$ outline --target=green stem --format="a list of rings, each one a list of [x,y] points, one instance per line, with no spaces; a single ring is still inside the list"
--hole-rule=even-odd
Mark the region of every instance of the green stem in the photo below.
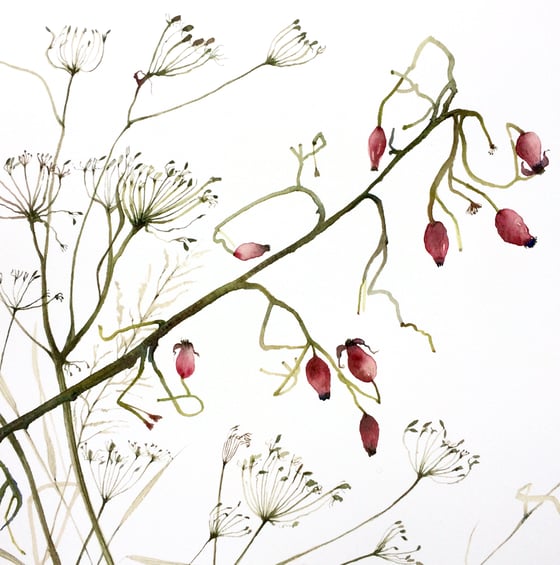
[[[398,301],[393,295],[390,291],[383,289],[378,289],[376,290],[372,290],[371,295],[381,294],[387,297],[389,301],[393,304],[395,310],[395,314],[399,323],[401,328],[407,328],[409,327],[427,338],[430,346],[431,351],[435,353],[436,351],[431,334],[419,328],[416,324],[409,322],[404,322],[400,309],[400,305]]]
[[[526,522],[537,509],[546,501],[546,497],[549,497],[556,489],[560,488],[560,482],[551,488],[545,496],[542,501],[537,504],[530,510],[525,511],[522,517],[509,534],[505,537],[503,541],[496,546],[481,562],[480,565],[484,565],[486,563],[509,541]]]
[[[494,209],[497,213],[499,210],[499,208],[487,194],[481,190],[462,180],[454,176],[451,170],[449,172],[449,185],[450,191],[461,196],[470,200],[470,199],[452,187],[452,183],[456,182],[474,192],[485,199]]]
[[[82,468],[78,450],[78,445],[73,423],[73,417],[71,404],[63,403],[63,415],[67,442],[70,454],[70,458],[74,471],[82,499],[88,516],[104,557],[107,565],[113,565],[114,563],[109,548],[105,539],[92,504]],[[56,372],[59,388],[63,394],[67,389],[62,366],[56,366]]]
[[[267,288],[260,284],[248,282],[244,282],[240,284],[239,289],[253,290],[257,290],[265,296],[271,306],[276,306],[285,310],[294,317],[307,341],[309,343],[313,342],[303,320],[296,310],[291,307],[286,303],[276,298]],[[269,349],[284,348],[284,346],[267,346],[264,342],[264,331],[269,317],[265,317],[260,337],[260,344],[263,349]],[[266,313],[270,315],[271,308],[269,308]],[[295,347],[299,349],[300,345]]]
[[[128,126],[129,127],[136,123],[173,112],[194,103],[202,100],[218,92],[224,88],[240,80],[260,68],[268,64],[265,62],[255,66],[234,78],[227,81],[210,91],[202,95],[177,105],[161,111],[131,119],[129,117]]]
[[[60,559],[56,550],[46,518],[43,506],[35,480],[34,475],[24,450],[14,433],[9,438],[10,443],[16,454],[19,459],[31,489],[32,499],[38,515],[39,521],[47,546],[47,550],[54,564],[61,564]],[[0,358],[0,371],[3,364],[5,356],[6,348],[16,315],[17,310],[13,307]],[[0,425],[4,426],[7,422],[4,417],[0,413]]]
[[[320,225],[324,221],[325,215],[324,205],[314,192],[298,184],[269,194],[258,199],[244,206],[226,218],[216,226],[214,230],[213,241],[221,245],[227,251],[233,253],[233,249],[228,249],[226,240],[222,237],[218,237],[218,235],[224,227],[233,220],[251,209],[271,199],[299,192],[306,194],[311,198],[317,207],[317,211],[318,217],[316,225]]]
[[[124,253],[128,245],[133,238],[141,229],[137,227],[133,227],[123,240],[119,248],[115,253],[111,261],[107,266],[107,271],[105,277],[104,285],[100,293],[96,304],[91,313],[79,330],[67,338],[66,344],[61,352],[62,357],[65,358],[77,345],[82,338],[92,326],[103,306],[110,290],[115,268],[119,260]],[[74,318],[72,313],[72,320]]]
[[[83,556],[86,551],[87,546],[94,532],[94,528],[92,527],[82,545],[81,550],[76,561],[76,565],[80,565],[79,564]],[[98,522],[105,507],[107,503],[107,499],[103,499],[102,503],[98,512],[96,520]]]
[[[448,60],[448,64],[447,73],[448,83],[442,90],[435,103],[432,103],[433,107],[432,119],[435,118],[439,109],[439,105],[445,92],[450,91],[449,96],[443,106],[443,113],[447,113],[452,99],[457,91],[455,80],[453,76],[455,61],[454,57],[444,44],[440,42],[430,35],[417,48],[411,63],[403,74],[395,73],[400,77],[396,84],[386,97],[382,100],[378,111],[377,122],[381,126],[384,107],[388,100],[398,91],[404,80],[406,80],[413,84],[407,76],[415,69],[420,56],[424,49],[428,44],[433,44],[443,52]]]
[[[171,401],[177,413],[185,417],[193,417],[201,413],[204,409],[204,403],[198,396],[191,394],[189,389],[184,379],[181,379],[181,383],[185,390],[186,394],[177,396],[173,394],[167,383],[163,374],[156,364],[154,355],[157,345],[149,346],[148,359],[162,386],[168,396],[157,401]],[[178,401],[181,398],[194,399],[199,405],[199,409],[192,412],[185,412],[181,407]]]
[[[2,350],[0,357],[0,371],[2,367],[4,360],[7,345],[13,324],[15,319],[16,314],[16,310],[17,309],[13,308],[11,314],[10,321],[6,332],[6,336],[4,342]]]
[[[192,559],[189,560],[188,563],[190,565],[200,556],[210,541],[210,537],[208,540],[206,540],[202,546]],[[216,539],[215,537],[214,542]]]
[[[222,491],[224,474],[225,474],[226,463],[227,462],[223,461],[220,476],[217,499],[217,506],[219,506],[221,502],[221,495]],[[213,559],[212,561],[213,565],[216,565],[217,553],[217,544],[218,536],[216,535],[213,541]]]
[[[459,130],[461,142],[461,154],[462,162],[466,172],[472,180],[484,186],[492,188],[505,189],[509,188],[518,181],[527,181],[532,177],[524,177],[519,174],[519,166],[515,149],[515,144],[512,138],[510,130],[511,124],[505,124],[510,138],[510,143],[512,150],[515,175],[511,181],[503,184],[493,183],[485,180],[477,176],[471,169],[468,163],[467,152],[467,143],[465,134],[462,126],[463,118]],[[477,112],[463,110],[462,115],[464,117],[474,117],[483,125],[482,118]],[[492,144],[490,148],[496,148]],[[483,129],[488,136],[484,126],[483,128]]]
[[[370,557],[376,557],[376,552],[371,552],[373,553],[365,554],[363,555],[342,563],[340,564],[343,565],[349,565]]]
[[[379,512],[361,522],[355,526],[332,538],[298,554],[292,556],[287,559],[277,563],[277,565],[284,565],[332,543],[339,540],[347,535],[352,533],[367,524],[376,519],[390,510],[409,494],[419,483],[422,477],[418,476],[415,480],[404,492],[385,508]]]
[[[50,321],[48,293],[48,280],[47,273],[48,255],[50,240],[50,225],[53,212],[52,208],[53,200],[54,186],[56,174],[52,174],[47,194],[47,201],[49,206],[45,224],[46,230],[44,242],[41,250],[35,234],[34,226],[33,222],[30,222],[36,252],[40,262],[41,284],[42,304],[41,304],[43,327],[50,350],[55,357],[59,355],[59,350],[55,340]],[[75,74],[71,75],[68,81],[65,96],[62,115],[60,121],[60,133],[53,159],[53,167],[57,166],[58,161],[66,133],[66,117],[71,90]]]
[[[388,244],[387,228],[386,223],[383,205],[381,199],[372,194],[368,196],[376,205],[381,224],[381,229],[377,247],[372,254],[366,265],[362,276],[362,280],[358,294],[358,302],[357,313],[360,314],[365,310],[365,303],[367,294],[371,294],[378,279],[388,260],[388,252],[387,248]],[[369,285],[367,285],[367,277],[371,266],[380,253],[382,255],[382,259],[378,268]]]
[[[234,565],[238,565],[241,561],[253,543],[268,521],[269,520],[263,520],[259,527],[257,529],[244,549],[235,562]]]
[[[87,222],[93,208],[96,194],[102,179],[108,167],[115,149],[118,142],[130,126],[127,124],[115,138],[106,157],[103,168],[94,187],[88,206],[85,212],[77,235],[71,262],[70,273],[70,285],[68,305],[69,315],[69,325],[65,348],[67,351],[71,343],[75,343],[74,339],[76,334],[75,327],[75,310],[74,306],[75,300],[75,276],[77,269],[78,254],[81,244]],[[112,249],[108,249],[105,253],[112,257]],[[105,285],[110,282],[106,272]],[[101,301],[101,296],[98,297],[98,306]],[[109,261],[107,268],[109,271],[110,265]]]
[[[39,74],[32,70],[14,65],[0,60],[0,65],[3,65],[11,69],[27,73],[39,79],[45,88],[50,102],[53,113],[57,122],[62,126],[63,122],[59,115],[58,115],[52,94],[48,85],[44,78]]]
[[[437,173],[431,185],[429,195],[429,201],[427,211],[430,224],[434,222],[433,209],[435,201],[438,200],[437,190],[442,181],[445,174],[449,171],[453,164],[457,153],[459,136],[459,126],[457,117],[454,117],[453,122],[453,140],[449,155],[443,163]],[[440,200],[439,201],[443,208],[445,209]]]
[[[31,495],[45,540],[47,544],[47,549],[54,565],[62,565],[50,532],[49,527],[44,510],[35,479],[33,470],[20,443],[13,433],[8,439],[18,458],[23,469],[30,487]],[[0,425],[4,426],[7,422],[1,414],[0,417]]]

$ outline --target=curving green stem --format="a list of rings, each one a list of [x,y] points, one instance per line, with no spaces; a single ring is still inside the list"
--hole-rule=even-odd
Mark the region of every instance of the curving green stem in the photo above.
[[[177,413],[185,417],[193,417],[201,413],[204,409],[204,403],[199,397],[191,393],[183,378],[180,381],[186,393],[178,396],[173,394],[163,374],[155,362],[155,351],[157,347],[157,343],[154,345],[149,347],[148,354],[148,359],[161,384],[168,396],[164,398],[158,399],[158,401],[171,401]],[[192,412],[185,412],[181,407],[177,401],[182,398],[189,399],[194,399],[199,405],[199,409]]]
[[[441,200],[438,200],[438,194],[437,190],[443,179],[453,165],[457,153],[459,136],[459,127],[458,118],[454,116],[453,123],[453,139],[449,155],[442,164],[435,177],[431,185],[429,193],[429,200],[427,210],[429,221],[431,223],[435,222],[433,212],[434,204],[437,200],[447,213],[451,214],[442,204]]]
[[[264,342],[264,333],[269,320],[269,318],[271,311],[274,306],[281,308],[291,314],[298,324],[308,344],[313,341],[307,329],[303,320],[296,310],[284,302],[275,297],[268,289],[259,283],[247,282],[240,283],[239,289],[252,290],[257,290],[265,296],[269,303],[266,316],[261,328],[259,342],[264,350],[271,349],[281,349],[294,347],[299,349],[304,346],[283,346],[266,345]]]
[[[376,282],[387,262],[388,258],[388,252],[387,248],[388,244],[387,228],[386,223],[383,205],[381,199],[371,193],[368,196],[376,205],[381,224],[380,234],[377,247],[376,248],[365,266],[359,290],[357,313],[359,314],[364,311],[365,305],[366,295],[372,292]],[[382,253],[382,259],[380,264],[368,287],[367,285],[367,278],[370,268],[374,261]]]
[[[213,241],[218,244],[221,244],[226,251],[233,253],[233,249],[229,249],[226,240],[223,235],[220,238],[218,235],[226,225],[238,217],[255,207],[271,199],[299,192],[303,193],[310,197],[317,206],[317,212],[318,216],[316,227],[324,221],[325,215],[324,205],[317,195],[311,190],[299,185],[296,185],[271,193],[255,200],[241,208],[229,216],[217,225],[214,230]]]
[[[183,108],[187,106],[200,101],[216,93],[242,79],[259,69],[269,64],[265,62],[255,66],[235,77],[223,83],[217,87],[197,97],[169,108],[150,114],[143,115],[135,118],[131,118],[131,113],[129,110],[127,128],[136,123],[146,120],[165,115]]]
[[[503,189],[509,188],[519,181],[526,181],[531,178],[520,175],[519,170],[519,165],[511,130],[518,129],[514,124],[508,123],[506,125],[512,151],[515,175],[511,181],[502,184],[490,182],[483,179],[473,172],[468,162],[467,151],[467,142],[463,127],[463,122],[465,117],[475,117],[479,122],[483,130],[489,141],[491,151],[495,150],[496,146],[492,143],[485,126],[482,117],[478,112],[463,110],[461,113],[459,132],[461,143],[461,153],[462,163],[467,173],[472,180],[484,186],[492,188]]]
[[[138,226],[133,226],[122,242],[119,248],[114,254],[111,261],[107,266],[107,271],[104,283],[95,306],[78,331],[75,331],[73,309],[71,314],[72,322],[71,327],[64,346],[60,354],[65,358],[70,354],[94,323],[105,302],[107,296],[110,290],[113,277],[116,266],[119,260],[123,255],[132,239],[140,230]],[[74,280],[74,270],[70,279]]]
[[[40,81],[45,89],[51,105],[51,109],[56,120],[59,125],[63,126],[63,121],[59,115],[50,89],[45,79],[38,73],[30,69],[25,68],[2,61],[0,61],[0,64],[12,69],[29,74],[40,80]]]
[[[486,563],[509,541],[526,522],[532,515],[552,494],[556,490],[560,488],[560,482],[555,485],[542,497],[537,497],[543,499],[530,510],[525,509],[521,519],[518,522],[513,528],[511,532],[481,561],[480,565],[484,565]]]
[[[468,197],[453,187],[453,182],[457,183],[461,185],[484,198],[494,209],[498,213],[499,208],[493,201],[485,192],[462,180],[454,176],[452,170],[450,170],[448,180],[449,187],[451,192],[455,193],[469,201],[472,201]]]
[[[390,291],[383,289],[376,289],[371,292],[372,295],[377,294],[381,294],[387,297],[394,307],[396,316],[399,322],[401,327],[406,328],[410,327],[419,333],[427,338],[430,345],[431,350],[435,353],[435,348],[431,334],[417,327],[416,324],[409,322],[404,322],[400,309],[400,305],[398,301]]]
[[[34,472],[20,443],[15,434],[11,434],[8,439],[18,458],[23,469],[31,491],[31,495],[37,514],[43,535],[47,545],[47,550],[54,565],[62,565],[62,564],[52,537],[46,517],[43,505],[40,497],[39,492],[35,479]],[[0,414],[0,425],[4,426],[7,423],[4,417]]]
[[[403,74],[391,72],[400,77],[396,84],[386,96],[382,100],[378,109],[377,124],[381,125],[385,105],[392,96],[397,93],[405,80],[408,81],[412,88],[420,96],[429,100],[433,108],[431,122],[437,118],[439,106],[446,92],[450,93],[442,107],[442,114],[447,113],[451,102],[457,92],[456,83],[453,74],[455,63],[454,57],[444,44],[430,36],[420,43],[416,50],[411,63]],[[441,91],[435,102],[425,95],[421,95],[408,76],[416,67],[418,61],[424,49],[430,44],[434,45],[443,52],[448,61],[447,76],[448,82]]]

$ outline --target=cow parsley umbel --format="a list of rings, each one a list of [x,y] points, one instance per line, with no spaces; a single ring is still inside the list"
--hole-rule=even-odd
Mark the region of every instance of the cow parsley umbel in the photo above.
[[[410,461],[419,479],[429,477],[438,482],[452,484],[462,481],[470,472],[474,465],[479,464],[479,455],[470,455],[470,452],[460,447],[464,441],[452,442],[447,439],[447,431],[443,421],[433,422],[427,422],[421,425],[415,420],[408,425],[403,434],[403,441],[408,450]]]

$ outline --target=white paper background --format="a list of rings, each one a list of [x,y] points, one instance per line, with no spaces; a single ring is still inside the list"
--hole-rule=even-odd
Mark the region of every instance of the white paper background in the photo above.
[[[331,536],[384,508],[414,479],[400,435],[411,419],[444,419],[452,439],[464,438],[467,448],[481,455],[481,463],[463,483],[447,487],[426,481],[390,513],[354,535],[300,561],[309,564],[334,564],[371,550],[382,533],[396,518],[405,521],[411,545],[423,545],[418,558],[427,565],[463,564],[469,536],[476,525],[468,563],[477,563],[510,532],[522,514],[516,490],[529,481],[542,494],[558,481],[558,317],[559,313],[557,132],[559,92],[555,58],[559,48],[554,3],[496,2],[225,2],[210,3],[54,2],[3,6],[0,27],[0,59],[58,76],[47,69],[43,54],[50,38],[43,26],[56,30],[66,24],[111,29],[102,66],[95,74],[78,77],[69,119],[73,123],[61,156],[78,162],[105,153],[120,126],[134,87],[132,73],[145,67],[166,15],[180,14],[204,36],[215,36],[225,56],[220,65],[207,67],[173,89],[164,81],[154,81],[148,103],[152,109],[202,93],[263,60],[273,34],[298,16],[310,37],[327,46],[325,53],[311,64],[291,69],[265,68],[207,100],[132,131],[123,141],[155,163],[188,160],[196,177],[221,176],[220,205],[194,230],[200,239],[223,217],[248,201],[293,183],[296,163],[288,147],[309,142],[318,131],[324,132],[329,146],[319,155],[320,178],[303,177],[333,212],[372,182],[365,142],[375,124],[378,103],[393,85],[390,69],[405,70],[419,42],[430,34],[443,41],[456,56],[457,105],[482,112],[500,152],[490,159],[480,138],[476,169],[503,182],[510,174],[511,160],[504,125],[507,120],[539,133],[552,162],[545,175],[504,192],[490,192],[500,206],[519,210],[539,242],[532,251],[506,245],[496,236],[493,212],[486,205],[475,218],[458,213],[465,249],[459,254],[453,238],[445,266],[437,270],[422,246],[428,188],[450,144],[450,130],[435,136],[406,158],[380,187],[388,221],[389,263],[379,282],[399,298],[404,318],[432,332],[438,353],[431,353],[424,338],[410,330],[400,329],[390,304],[381,297],[369,298],[365,315],[355,316],[357,290],[363,266],[377,242],[378,224],[373,210],[364,205],[317,240],[257,278],[301,313],[316,338],[332,351],[348,337],[362,337],[377,351],[382,405],[374,412],[382,428],[378,454],[370,460],[363,451],[358,432],[359,414],[345,391],[334,382],[331,401],[320,403],[303,378],[289,395],[272,398],[277,381],[258,372],[260,367],[274,368],[276,357],[259,352],[258,333],[265,306],[262,296],[244,291],[222,299],[160,342],[159,364],[170,375],[175,374],[171,346],[181,338],[191,339],[201,354],[190,387],[206,401],[206,411],[195,419],[182,419],[169,410],[151,433],[132,421],[121,437],[153,441],[179,455],[141,510],[129,522],[114,544],[118,561],[133,553],[177,561],[189,560],[207,536],[207,514],[215,501],[222,444],[232,424],[253,433],[253,453],[280,432],[285,446],[301,456],[325,487],[345,479],[353,486],[342,504],[310,516],[295,530],[267,527],[245,562],[270,564]],[[33,79],[1,68],[0,159],[23,152],[53,152],[55,137],[46,99]],[[552,504],[545,504],[494,558],[493,564],[554,564],[560,559],[557,531],[560,518]],[[246,225],[240,238],[259,240],[260,234],[278,246],[304,232],[312,210],[292,203],[275,211],[274,222]],[[176,301],[185,306],[216,282],[228,280],[245,269],[208,242],[193,284]],[[23,225],[3,221],[0,269],[7,274],[12,267],[37,268],[23,256],[29,245]],[[14,344],[5,369],[6,379],[19,390],[22,408],[34,405],[26,344]],[[161,249],[143,233],[132,247],[131,262],[117,276],[133,286],[145,278],[147,264],[159,265]],[[230,468],[224,499],[233,504],[241,497],[236,469]],[[226,564],[238,554],[245,540],[225,540],[220,552]],[[408,98],[391,106],[396,120],[407,111]],[[432,73],[438,77],[438,57],[434,52]],[[1,546],[9,549],[9,539],[2,533]],[[83,190],[76,177],[70,190]],[[54,381],[44,386],[54,394]]]

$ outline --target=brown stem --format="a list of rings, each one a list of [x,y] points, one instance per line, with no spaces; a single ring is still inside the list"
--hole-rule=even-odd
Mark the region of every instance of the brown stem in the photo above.
[[[23,415],[0,428],[0,442],[10,434],[19,429],[25,429],[35,420],[62,404],[73,401],[81,394],[108,379],[133,366],[148,348],[156,346],[159,340],[180,324],[217,300],[238,289],[250,278],[287,255],[292,253],[313,240],[370,196],[370,191],[385,178],[401,159],[420,143],[444,121],[465,112],[465,110],[455,109],[430,122],[423,131],[402,150],[397,153],[393,159],[368,187],[346,205],[299,239],[266,259],[239,277],[215,289],[192,304],[171,317],[137,346],[121,357]]]

